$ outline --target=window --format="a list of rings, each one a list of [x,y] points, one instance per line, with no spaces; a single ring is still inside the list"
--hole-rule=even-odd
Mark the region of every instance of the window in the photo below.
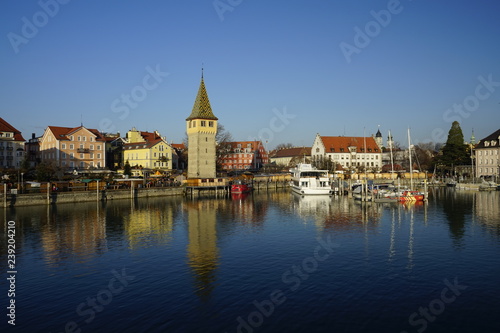
[[[99,145],[97,145],[97,150],[101,150],[101,146]]]
[[[80,155],[80,159],[83,159],[84,158],[84,154],[81,153]]]
[[[66,144],[63,143],[61,146],[62,149],[66,149]]]
[[[79,149],[81,149],[85,148],[84,147],[83,143],[82,145],[81,143],[79,147],[81,148]]]
[[[206,127],[206,121],[202,120],[201,123],[201,127]]]
[[[196,127],[196,121],[193,121],[193,127]]]
[[[84,168],[85,164],[82,160],[80,163],[80,167],[83,168]]]
[[[72,144],[71,143],[69,147],[71,147],[68,149],[73,150],[74,149],[74,145]]]
[[[97,159],[100,159],[101,158],[101,154],[99,152],[97,155]]]
[[[90,146],[90,150],[94,150],[94,146],[92,143]]]
[[[214,122],[213,121],[209,121],[209,127],[214,127]]]
[[[61,153],[61,158],[65,159],[66,157],[66,153],[64,152]]]
[[[74,159],[74,153],[70,153],[70,159]]]
[[[78,141],[81,141],[81,137],[79,135],[78,137]]]

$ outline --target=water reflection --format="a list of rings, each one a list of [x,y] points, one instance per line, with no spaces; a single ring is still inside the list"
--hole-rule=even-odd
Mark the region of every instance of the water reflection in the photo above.
[[[219,252],[217,245],[217,226],[216,207],[224,203],[219,200],[200,200],[186,203],[188,230],[188,240],[187,251],[188,263],[194,276],[195,292],[203,301],[208,301],[215,286],[216,278],[216,270],[218,266]]]
[[[367,227],[370,230],[376,229],[381,219],[384,205],[361,202],[341,197],[319,196],[301,196],[293,193],[292,206],[295,214],[306,220],[313,219],[318,229],[322,230],[349,231],[356,231],[365,232]]]
[[[497,192],[486,191],[482,192],[478,192],[474,197],[474,205],[475,213],[478,222],[484,225],[485,229],[497,237],[500,237],[500,194]]]

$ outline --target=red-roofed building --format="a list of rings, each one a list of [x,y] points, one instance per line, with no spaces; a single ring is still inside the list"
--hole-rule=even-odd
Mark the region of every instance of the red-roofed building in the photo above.
[[[321,136],[317,133],[312,149],[311,153],[313,160],[330,159],[335,163],[339,164],[346,170],[358,171],[362,170],[375,171],[381,170],[382,164],[382,152],[374,137],[355,137],[333,136]]]
[[[302,163],[304,159],[309,160],[311,157],[311,147],[295,147],[291,148],[285,148],[277,150],[272,153],[270,157],[270,162],[280,166],[285,166],[290,167],[294,166],[298,163]]]
[[[20,167],[25,155],[25,140],[22,135],[20,131],[15,128],[2,118],[0,118],[0,168],[18,168]]]
[[[56,165],[64,169],[74,170],[95,169],[101,169],[105,168],[106,163],[106,152],[105,148],[106,140],[102,134],[97,129],[89,129],[83,126],[76,127],[72,128],[68,127],[48,126],[39,140],[40,149],[39,154],[41,161],[54,161]]]
[[[261,141],[239,141],[237,142],[230,142],[224,143],[227,147],[223,150],[227,151],[220,157],[220,163],[224,171],[244,170],[257,170],[269,162],[268,155]]]

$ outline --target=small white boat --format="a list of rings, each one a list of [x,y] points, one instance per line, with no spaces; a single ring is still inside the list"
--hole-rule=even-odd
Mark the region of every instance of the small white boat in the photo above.
[[[328,173],[328,170],[319,170],[315,168],[310,164],[301,163],[289,171],[292,173],[291,184],[292,191],[302,195],[332,195],[333,191],[331,187],[330,180]]]

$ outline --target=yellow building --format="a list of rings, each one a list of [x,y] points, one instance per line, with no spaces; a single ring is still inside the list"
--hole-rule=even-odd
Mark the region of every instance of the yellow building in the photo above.
[[[140,131],[134,128],[127,133],[126,142],[123,146],[123,159],[124,165],[127,161],[133,169],[134,176],[143,176],[146,171],[159,171],[163,173],[171,172],[172,170],[177,169],[178,157],[171,145],[170,146],[162,136],[156,131],[152,133]]]

